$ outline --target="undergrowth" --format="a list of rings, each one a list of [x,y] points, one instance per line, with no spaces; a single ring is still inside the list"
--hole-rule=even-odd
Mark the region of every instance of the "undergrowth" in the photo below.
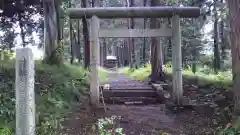
[[[123,130],[123,128],[120,128],[120,123],[119,121],[121,120],[121,116],[110,116],[112,117],[107,117],[98,119],[97,125],[99,132],[98,130],[99,135],[126,135]],[[152,131],[151,135],[171,135],[167,133],[165,132],[161,133],[157,131],[153,130]],[[141,133],[140,135],[146,135],[142,133]]]
[[[46,64],[40,64],[40,62],[36,62],[35,71],[36,72],[35,79],[35,91],[36,113],[36,125],[37,123],[36,134],[39,135],[59,135],[62,127],[63,122],[72,108],[83,100],[84,96],[88,91],[88,74],[86,70],[80,67],[71,65],[65,64],[59,67],[55,66],[51,66]],[[0,119],[0,135],[13,135],[15,132],[15,84],[15,66],[13,61],[0,61]]]
[[[99,74],[100,82],[102,82],[102,83],[107,81],[108,74],[107,71],[106,72],[103,68],[99,68]]]
[[[213,71],[208,69],[202,68],[203,69],[199,69],[195,74],[189,69],[184,69],[183,72],[183,77],[187,79],[191,79],[196,80],[198,86],[199,85],[216,85],[224,87],[224,89],[228,89],[232,87],[232,76],[231,71],[219,72],[218,74],[214,74]],[[139,80],[146,80],[149,76],[151,72],[151,66],[150,64],[145,67],[141,67],[136,70],[127,68],[123,68],[119,71],[125,74],[126,74],[134,79]],[[172,73],[172,69],[171,65],[165,65],[164,72],[170,75]]]

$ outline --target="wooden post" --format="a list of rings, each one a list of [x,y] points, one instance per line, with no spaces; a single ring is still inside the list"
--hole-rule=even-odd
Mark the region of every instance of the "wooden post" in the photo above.
[[[98,70],[100,63],[100,58],[99,51],[100,53],[99,38],[99,27],[100,22],[98,17],[97,16],[93,16],[91,19],[90,32],[91,37],[90,38],[91,42],[90,47],[90,53],[91,51],[90,64],[91,69],[90,76],[91,80],[90,89],[91,102],[93,106],[98,107],[99,105],[99,74]]]
[[[179,103],[180,105],[183,94],[182,83],[182,61],[181,44],[181,38],[180,21],[180,17],[175,15],[175,16],[172,17],[172,21],[173,39],[172,49],[173,57],[173,94],[178,105]]]
[[[35,75],[34,66],[34,59],[32,51],[30,48],[21,48],[16,50],[16,68],[15,66],[16,74],[15,86],[16,92],[16,135],[35,135],[35,104],[34,83],[34,73]]]

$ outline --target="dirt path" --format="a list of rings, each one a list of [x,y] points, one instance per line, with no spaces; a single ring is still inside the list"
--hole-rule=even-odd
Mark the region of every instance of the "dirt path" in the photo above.
[[[207,135],[213,134],[212,128],[212,120],[211,118],[213,113],[212,108],[204,106],[204,107],[199,106],[194,109],[184,110],[185,111],[175,113],[168,109],[165,104],[141,105],[121,105],[107,104],[108,109],[106,113],[99,111],[88,109],[88,105],[86,103],[85,109],[81,109],[68,121],[69,129],[67,135],[91,135],[90,131],[92,125],[97,119],[102,117],[121,116],[121,119],[118,121],[119,125],[123,130],[126,135],[158,135],[161,133],[168,133],[172,135]],[[136,81],[116,72],[109,72],[109,82],[112,87],[122,87],[120,88],[129,87],[149,87],[146,82]]]
[[[122,122],[120,122],[120,126],[125,130],[126,135],[138,135],[142,134],[147,135],[152,135],[155,131],[161,133],[165,132],[169,133],[173,135],[178,135],[182,134],[187,135],[206,135],[211,133],[211,121],[210,117],[212,109],[205,106],[203,107],[198,107],[194,110],[190,109],[182,112],[175,113],[167,109],[165,104],[156,104],[154,105],[133,106],[125,105],[106,105],[109,109],[105,116],[117,115],[122,117]],[[133,80],[121,74],[115,73],[110,73],[109,76],[110,83],[112,87],[148,87],[148,82],[144,82]]]

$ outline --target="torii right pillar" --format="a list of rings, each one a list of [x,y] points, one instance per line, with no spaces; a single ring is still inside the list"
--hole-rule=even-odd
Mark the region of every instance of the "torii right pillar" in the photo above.
[[[182,77],[182,58],[181,41],[181,33],[180,22],[180,18],[178,15],[174,15],[172,18],[172,34],[173,32],[172,39],[172,70],[173,78],[172,76],[173,86],[173,97],[176,102],[176,104],[180,105],[182,102],[183,94]]]

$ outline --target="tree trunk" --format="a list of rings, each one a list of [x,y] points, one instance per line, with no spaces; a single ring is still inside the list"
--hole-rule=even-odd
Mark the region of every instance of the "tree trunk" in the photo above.
[[[169,62],[169,57],[173,56],[172,55],[172,48],[171,50],[172,46],[172,37],[167,37],[167,42],[166,40],[167,44],[166,42],[167,45],[165,47],[165,51],[164,55],[166,55],[164,57],[163,64],[167,64],[168,60]],[[171,24],[171,19],[170,18],[166,19],[168,20],[168,28]]]
[[[130,37],[129,37],[127,42],[128,46],[128,50],[129,60],[130,64],[129,62],[130,65],[130,68],[133,68],[133,64],[132,55],[132,41]],[[128,19],[128,29],[130,29],[130,19]]]
[[[104,65],[105,60],[106,62],[107,53],[107,49],[106,38],[103,38],[103,67]]]
[[[219,45],[219,38],[218,23],[218,17],[216,3],[217,5],[218,0],[215,0],[214,3],[214,19],[215,17],[214,24],[214,72],[217,73],[218,73],[218,71],[220,68],[220,60]]]
[[[51,1],[45,0],[43,1],[44,15],[44,36],[45,52],[44,57],[46,62],[50,64],[61,64],[62,62],[61,54],[56,54],[60,52],[57,49],[60,42],[60,38],[59,31],[60,31],[59,18],[58,11],[59,13],[58,7],[59,9],[59,3],[55,0]]]
[[[69,25],[70,29],[69,27],[70,36],[70,40],[71,54],[71,58],[70,63],[73,64],[74,60],[74,49],[73,45],[74,47],[73,38],[73,34],[72,21],[73,20],[69,19]]]
[[[60,26],[61,32],[61,36],[60,37],[62,41],[64,38],[64,19],[62,19],[60,20],[61,24]]]
[[[25,47],[26,46],[25,37],[25,33],[23,27],[24,27],[22,21],[22,14],[20,13],[18,13],[18,19],[20,30],[20,34],[22,41],[22,46]]]
[[[57,42],[58,46],[61,40],[61,33],[60,18],[60,11],[59,13],[60,9],[60,1],[58,0],[54,0],[55,2],[56,16],[57,24],[56,22],[57,32]]]
[[[134,68],[133,51],[134,53],[133,49],[135,48],[133,46],[134,42],[133,38],[130,38],[129,36],[128,41],[128,52],[129,56],[130,68]],[[132,17],[130,20],[129,18],[127,22],[128,24],[128,29],[132,29],[134,26],[134,22]],[[126,7],[130,7],[133,6],[134,1],[132,0],[126,0]]]
[[[230,17],[230,25],[231,29],[230,36],[231,41],[232,61],[232,65],[233,81],[234,99],[235,104],[234,109],[236,114],[239,114],[240,112],[240,73],[240,24],[240,16],[239,18],[240,12],[240,1],[238,0],[227,0],[228,4]]]
[[[192,51],[192,71],[195,75],[197,68],[196,63],[197,59],[196,58],[197,48],[196,47],[197,43],[196,40],[198,39],[195,39],[191,42],[193,46],[191,53]],[[193,25],[197,25],[197,28],[195,28],[194,33],[195,35],[196,33],[196,31],[200,31],[200,29],[198,25],[198,23],[196,19],[192,19],[192,23]]]
[[[146,61],[146,37],[144,37],[143,41],[144,39],[143,44],[143,63],[145,67]],[[146,29],[146,24],[147,18],[144,18],[144,29]],[[146,7],[147,0],[144,0],[144,7]]]
[[[220,32],[221,46],[221,62],[223,66],[224,62],[225,58],[226,60],[226,48],[227,50],[226,46],[227,46],[225,37],[224,36],[224,28],[225,22],[224,24],[224,19],[222,18],[220,22]],[[225,4],[223,1],[223,0],[220,1],[221,4]],[[223,7],[222,9],[224,9]]]
[[[120,49],[120,64],[122,68],[124,65],[124,61],[123,56],[124,44]]]
[[[73,42],[72,46],[72,50],[73,54],[72,53],[73,58],[72,56],[74,62],[75,58],[79,58],[80,49],[78,43],[77,39],[78,41],[77,37],[78,39],[77,34],[77,32],[76,34],[74,30],[73,29],[73,24],[71,24],[72,32],[72,44]]]
[[[78,48],[76,35],[73,29],[73,23],[71,17],[69,20],[69,24],[70,28],[69,26],[70,35],[70,39],[71,53],[71,58],[70,63],[73,64],[75,59],[75,58],[79,56],[78,53],[79,49]],[[72,4],[70,1],[69,6],[71,9]]]
[[[158,65],[159,63],[159,67],[162,67],[163,63],[163,53],[162,55],[163,51],[163,44],[161,39],[159,38],[158,37],[157,46],[158,51],[157,54],[157,60],[159,61]],[[157,25],[157,28],[160,28],[161,26],[161,21],[156,20],[158,21],[156,21]],[[162,72],[161,70],[160,72]]]
[[[220,62],[225,62],[223,60],[227,59],[226,58],[226,50],[227,48],[226,47],[224,33],[224,22],[222,19],[220,22],[220,33],[221,45],[220,43],[221,47],[221,57],[222,61]]]
[[[132,64],[133,68],[136,68],[136,63],[135,54],[136,56],[135,51],[135,39],[134,38],[130,38],[131,42],[130,41],[131,45],[130,43],[131,49]],[[132,19],[131,17],[130,22],[130,29],[134,29],[135,22],[133,17]],[[130,7],[133,7],[134,5],[134,0],[130,0]]]
[[[78,54],[78,61],[80,64],[82,59],[81,50],[80,37],[80,22],[78,18],[77,23],[77,45],[78,47],[77,48],[79,53]]]
[[[128,44],[128,40],[124,40],[124,50],[125,55],[123,56],[124,58],[124,62],[123,63],[125,64],[123,64],[126,68],[126,66],[130,66],[131,58],[129,54],[130,54],[129,51],[130,47],[129,49],[130,46]],[[127,55],[125,52],[128,52]]]
[[[90,47],[89,34],[87,20],[84,16],[82,19],[83,28],[83,32],[84,48],[84,67],[87,68],[89,67],[90,63]],[[86,8],[86,4],[87,4],[86,0],[82,0],[82,8]]]
[[[152,37],[151,40],[152,44],[151,45],[151,70],[152,68],[151,75],[151,81],[154,82],[163,78],[161,78],[162,74],[162,67],[161,63],[162,63],[159,58],[160,58],[159,55],[161,55],[159,42],[158,41],[156,37]],[[155,29],[153,28],[157,28],[158,24],[157,26],[157,19],[155,18],[151,18],[150,21],[150,28]],[[157,6],[158,3],[159,5],[159,0],[151,0],[151,6]]]

